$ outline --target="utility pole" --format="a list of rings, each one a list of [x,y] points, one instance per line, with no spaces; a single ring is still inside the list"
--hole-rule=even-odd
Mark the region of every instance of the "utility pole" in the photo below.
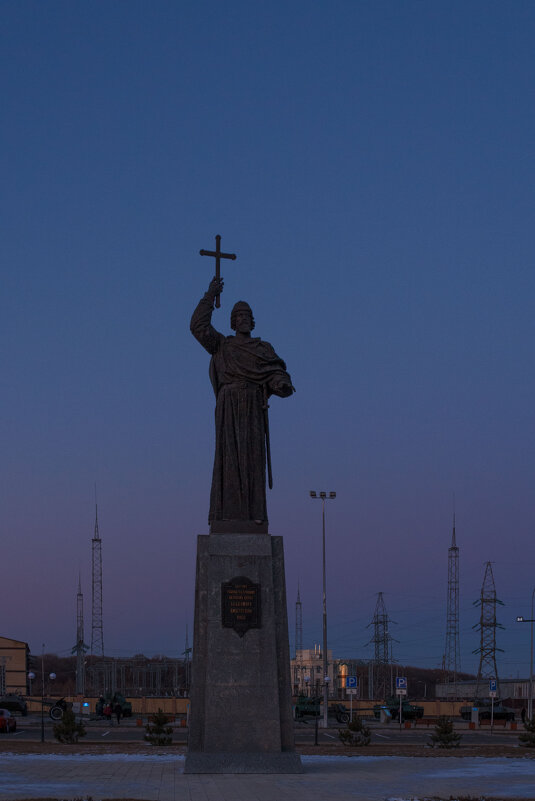
[[[81,577],[79,574],[79,580],[77,598],[77,625],[76,644],[71,653],[76,653],[76,694],[81,695],[85,695],[85,654],[87,647],[84,642],[84,623],[83,600],[83,596],[81,588]]]
[[[375,609],[374,616],[368,627],[373,625],[374,629],[374,635],[368,644],[373,643],[375,651],[374,655],[373,672],[373,697],[376,699],[385,699],[389,693],[389,687],[391,679],[390,673],[391,653],[391,644],[393,639],[389,632],[389,623],[395,621],[391,621],[387,613],[383,598],[383,593],[379,592]]]
[[[534,644],[534,625],[535,621],[534,614],[535,589],[534,587],[531,597],[531,618],[527,619],[522,616],[517,616],[516,621],[519,622],[530,622],[530,662],[529,685],[528,712],[528,716],[531,720],[533,716],[533,672],[534,650],[533,652]]]
[[[454,696],[457,697],[457,679],[460,668],[459,618],[459,549],[456,543],[455,512],[454,514],[451,546],[448,550],[448,585],[447,608],[446,637],[445,648],[443,660],[444,681],[454,683]]]
[[[322,502],[322,540],[323,568],[322,572],[323,576],[323,674],[323,699],[324,703],[323,716],[323,726],[326,730],[328,726],[328,698],[329,694],[328,687],[329,680],[328,669],[327,628],[326,578],[326,553],[325,530],[325,501],[328,499],[336,499],[336,492],[332,491],[328,493],[322,491],[317,494],[314,490],[309,492],[312,499],[320,499]]]
[[[92,620],[91,643],[91,656],[104,656],[103,636],[102,591],[102,542],[99,534],[98,517],[98,507],[96,502],[95,507],[95,522],[94,535],[92,541]]]
[[[498,672],[496,662],[496,651],[503,651],[496,647],[496,628],[504,628],[496,621],[496,607],[498,603],[503,606],[503,602],[497,599],[491,561],[487,561],[480,597],[473,605],[481,607],[480,622],[473,627],[480,630],[480,648],[473,650],[474,654],[480,653],[480,658],[476,686],[476,699],[487,696],[488,684],[488,679],[497,679],[498,698],[500,694]]]
[[[300,588],[298,583],[295,616],[295,622],[296,626],[295,631],[295,660],[296,662],[294,672],[294,687],[298,686],[298,692],[301,692],[302,676],[303,642],[302,606],[300,595]]]
[[[190,683],[191,679],[190,674],[190,658],[192,649],[189,645],[188,626],[186,622],[185,639],[185,648],[183,653],[184,657],[184,676],[185,688],[187,697],[189,697]]]

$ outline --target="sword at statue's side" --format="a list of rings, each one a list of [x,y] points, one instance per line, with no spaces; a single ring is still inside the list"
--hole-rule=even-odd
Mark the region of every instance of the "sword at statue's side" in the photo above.
[[[273,482],[271,460],[270,443],[269,424],[268,411],[269,407],[268,400],[267,384],[263,383],[263,396],[264,402],[263,407],[265,434],[268,480],[268,485],[271,490],[273,487]]]

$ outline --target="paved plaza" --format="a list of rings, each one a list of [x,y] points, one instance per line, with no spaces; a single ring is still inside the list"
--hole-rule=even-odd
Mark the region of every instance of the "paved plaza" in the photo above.
[[[337,801],[347,798],[362,801],[421,798],[437,795],[447,798],[463,795],[535,799],[535,760],[527,758],[385,757],[338,757],[302,756],[304,773],[300,775],[187,775],[183,774],[184,756],[175,754],[74,754],[66,755],[14,754],[2,753],[0,757],[0,799],[45,798],[71,799],[89,796],[94,800],[117,798],[145,799],[149,801]]]

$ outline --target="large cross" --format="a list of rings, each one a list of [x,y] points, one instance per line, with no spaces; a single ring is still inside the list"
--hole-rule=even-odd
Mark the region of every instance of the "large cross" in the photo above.
[[[220,280],[220,259],[223,258],[235,260],[237,255],[233,254],[222,253],[220,248],[221,236],[216,234],[216,251],[210,251],[202,249],[200,251],[200,255],[205,256],[211,256],[216,258],[216,278]],[[220,308],[220,295],[218,294],[215,299],[215,307]]]

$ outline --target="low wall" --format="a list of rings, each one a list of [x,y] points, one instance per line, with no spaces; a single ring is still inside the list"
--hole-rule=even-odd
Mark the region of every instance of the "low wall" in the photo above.
[[[189,698],[159,697],[128,697],[125,699],[132,704],[132,715],[141,717],[153,714],[160,709],[166,714],[173,716],[183,716],[188,714]],[[65,700],[69,702],[88,702],[90,714],[95,714],[96,705],[98,701],[98,697],[85,697],[73,695],[75,696],[65,696]],[[31,712],[41,712],[41,701],[34,698],[28,701],[28,710]],[[59,698],[48,697],[45,702],[45,714],[47,714],[54,700],[59,700]]]
[[[441,715],[445,715],[451,717],[460,717],[460,708],[469,702],[463,701],[446,701],[434,700],[430,701],[422,700],[416,700],[409,698],[409,703],[423,707],[425,717],[437,717]],[[379,704],[384,704],[384,699],[372,700],[361,700],[353,700],[353,710],[358,713],[361,709],[364,716],[369,716],[374,705]],[[329,706],[341,703],[348,708],[350,707],[350,699],[345,699],[341,701],[333,699],[329,699]],[[294,697],[294,704],[296,699]]]

